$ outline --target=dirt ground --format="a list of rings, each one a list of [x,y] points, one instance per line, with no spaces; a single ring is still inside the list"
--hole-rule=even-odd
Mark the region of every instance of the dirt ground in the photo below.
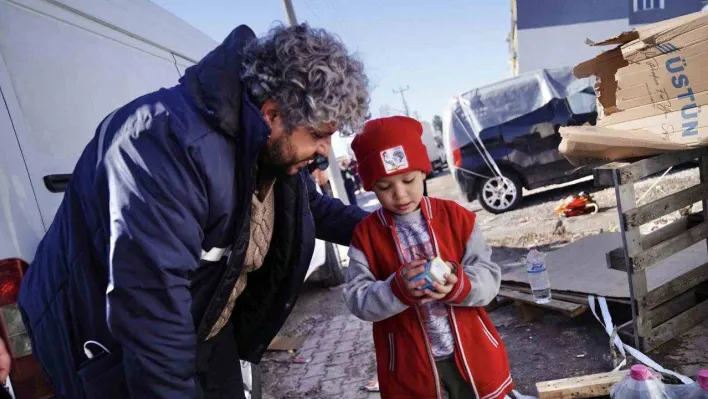
[[[616,229],[617,221],[614,188],[598,189],[589,181],[526,193],[522,206],[517,210],[500,215],[492,215],[481,208],[478,203],[461,202],[452,175],[446,173],[429,181],[428,189],[431,196],[456,200],[476,213],[487,240],[493,248],[493,259],[504,268],[518,266],[518,261],[527,251],[527,246],[537,242],[545,252],[557,249],[582,237]],[[554,312],[546,312],[537,320],[528,323],[518,317],[516,307],[512,304],[495,310],[490,314],[506,345],[514,379],[518,390],[525,394],[536,394],[535,382],[608,371],[614,367],[608,335],[590,311],[573,319]],[[375,380],[375,363],[372,344],[360,333],[352,351],[353,355],[347,358],[348,367],[340,372],[333,381],[346,382],[357,381],[342,393],[329,394],[327,374],[322,375],[316,383],[308,385],[308,391],[298,384],[293,388],[284,387],[281,382],[294,369],[287,365],[297,354],[269,353],[263,363],[266,397],[279,398],[372,398],[357,391],[359,381]],[[282,332],[284,335],[321,336],[329,323],[337,323],[349,315],[341,299],[341,288],[323,288],[309,283]],[[697,168],[683,168],[660,179],[657,175],[636,184],[637,197],[642,197],[650,187],[655,186],[639,204],[679,191],[698,182]],[[589,192],[601,207],[597,214],[565,219],[560,219],[552,212],[558,201],[567,196],[582,191]],[[680,353],[701,351],[682,342],[665,345],[650,355],[667,368],[683,369],[687,366],[695,368],[700,364],[687,365]],[[629,319],[628,308],[614,306],[611,310],[616,322]],[[359,204],[370,209],[377,205],[373,194],[365,193],[359,197]],[[678,217],[676,212],[657,222],[641,227],[645,231],[649,231]],[[337,365],[330,355],[324,363],[328,374]],[[323,343],[318,346],[312,356],[316,356],[317,350],[327,350]],[[692,208],[694,212],[700,209],[699,203]],[[699,361],[708,362],[708,358]]]

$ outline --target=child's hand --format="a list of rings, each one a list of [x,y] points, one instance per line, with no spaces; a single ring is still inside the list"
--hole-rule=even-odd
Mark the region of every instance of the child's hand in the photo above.
[[[443,285],[437,282],[433,282],[432,284],[436,291],[434,291],[427,289],[423,291],[426,296],[421,302],[421,304],[425,304],[436,300],[440,300],[447,296],[452,290],[454,286],[458,281],[456,275],[452,274],[445,274],[445,284]]]
[[[428,261],[424,259],[419,259],[410,262],[401,269],[401,273],[407,290],[410,295],[416,298],[424,297],[426,295],[424,291],[419,288],[426,284],[426,280],[412,281],[410,280],[419,275],[425,271],[425,265]]]

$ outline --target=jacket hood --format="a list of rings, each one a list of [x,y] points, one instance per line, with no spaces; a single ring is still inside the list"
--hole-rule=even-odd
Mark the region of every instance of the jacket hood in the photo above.
[[[241,73],[244,47],[256,37],[254,33],[248,26],[242,25],[233,30],[224,41],[196,64],[187,69],[180,82],[186,89],[202,115],[210,125],[228,135],[237,137],[242,129],[242,110],[247,100],[242,86]]]

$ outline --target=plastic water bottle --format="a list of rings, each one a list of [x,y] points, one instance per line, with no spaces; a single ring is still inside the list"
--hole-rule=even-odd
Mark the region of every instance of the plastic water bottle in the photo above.
[[[695,383],[684,385],[668,385],[667,387],[673,399],[708,399],[708,369],[699,370]]]
[[[612,387],[610,394],[612,399],[673,399],[666,387],[662,382],[659,376],[655,375],[650,369],[643,365],[633,365],[629,373],[619,382]]]
[[[543,256],[537,249],[537,245],[529,246],[529,252],[526,258],[528,278],[535,301],[540,304],[551,302],[551,294],[550,283],[546,267]]]

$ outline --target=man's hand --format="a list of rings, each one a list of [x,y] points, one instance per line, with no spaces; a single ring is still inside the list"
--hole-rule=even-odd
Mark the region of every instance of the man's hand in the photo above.
[[[434,291],[427,289],[423,291],[426,296],[426,298],[421,301],[421,304],[425,304],[436,300],[440,300],[448,295],[452,290],[454,286],[458,281],[456,275],[452,274],[444,274],[445,284],[443,285],[437,282],[433,282],[432,284],[436,291]]]
[[[411,296],[417,298],[425,297],[425,291],[419,288],[426,284],[426,280],[412,281],[410,280],[419,275],[425,271],[425,265],[428,261],[424,259],[420,259],[410,262],[401,269],[401,274],[405,283],[406,289]]]
[[[11,364],[11,358],[3,339],[0,339],[0,382],[4,385],[7,381],[10,372]]]

